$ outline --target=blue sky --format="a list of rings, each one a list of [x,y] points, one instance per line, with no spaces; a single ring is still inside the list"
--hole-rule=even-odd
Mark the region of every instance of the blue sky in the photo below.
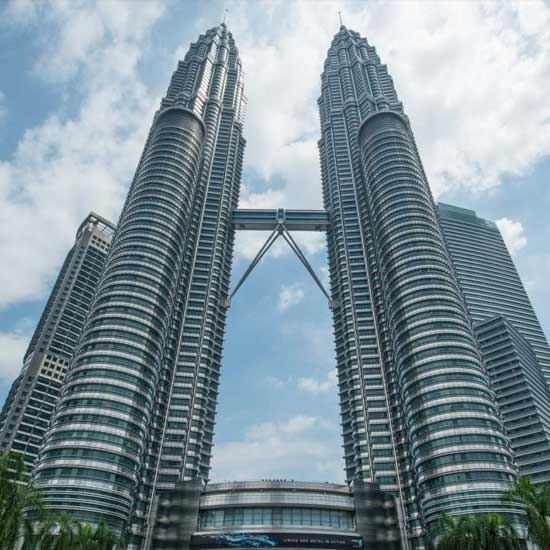
[[[29,0],[2,4],[0,11],[0,162],[0,400],[21,367],[21,357],[78,224],[91,209],[115,221],[154,113],[176,64],[199,33],[221,21],[225,7],[243,59],[248,108],[245,130],[247,142],[241,207],[319,208],[321,200],[316,142],[319,134],[316,106],[322,64],[342,10],[345,23],[370,39],[389,68],[411,121],[434,193],[440,200],[475,209],[479,215],[498,221],[546,332],[550,334],[550,224],[547,217],[550,210],[550,6],[543,2],[390,2],[290,2],[66,1],[37,3]],[[280,477],[296,479],[342,480],[341,445],[330,314],[325,299],[293,256],[283,247],[275,247],[237,295],[229,312],[213,467],[213,479]],[[261,234],[239,234],[234,276],[239,276],[266,236]],[[318,272],[326,278],[326,252],[321,234],[302,234],[300,241]]]

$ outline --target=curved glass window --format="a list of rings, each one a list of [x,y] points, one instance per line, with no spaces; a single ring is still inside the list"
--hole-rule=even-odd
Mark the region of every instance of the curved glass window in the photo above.
[[[246,508],[234,508],[207,510],[201,512],[199,522],[200,529],[252,526],[285,527],[309,527],[309,526],[348,530],[353,529],[353,512],[345,510],[332,510],[312,508],[290,507],[248,507]]]
[[[416,396],[410,400],[409,405],[410,409],[412,410],[436,399],[440,399],[445,397],[454,396],[464,397],[465,396],[474,396],[484,398],[491,402],[493,398],[490,392],[475,388],[463,387],[458,388],[444,388],[435,390]]]
[[[39,477],[43,478],[47,478],[51,477],[55,478],[72,477],[81,477],[100,481],[111,482],[127,487],[132,488],[135,486],[135,482],[122,475],[90,468],[74,468],[60,467],[58,468],[45,468],[39,472]]]
[[[102,450],[73,448],[68,448],[66,449],[55,449],[47,451],[43,454],[44,459],[49,459],[65,457],[74,458],[88,458],[94,460],[103,461],[118,465],[127,466],[133,470],[136,466],[136,462],[122,455]]]
[[[415,457],[419,456],[424,453],[428,453],[442,447],[451,446],[456,446],[468,444],[477,444],[488,445],[505,446],[506,442],[503,438],[495,436],[483,434],[464,434],[462,435],[457,435],[444,437],[418,445],[416,449],[413,452]]]
[[[485,412],[489,414],[497,415],[495,408],[489,405],[469,401],[467,402],[458,402],[439,405],[430,407],[420,411],[413,415],[410,419],[410,423],[417,423],[423,420],[440,414],[450,413],[461,411],[471,411],[475,410]]]
[[[512,474],[492,471],[477,471],[473,472],[464,472],[440,476],[426,481],[423,485],[425,489],[432,489],[452,485],[454,484],[467,483],[478,481],[500,481],[513,482],[514,478]]]
[[[413,441],[427,434],[434,433],[436,432],[453,428],[468,428],[476,426],[490,428],[500,431],[501,427],[497,422],[488,419],[469,417],[462,417],[464,418],[451,419],[434,422],[423,426],[417,429],[412,437]]]
[[[129,306],[105,306],[101,307],[97,307],[95,310],[96,318],[102,315],[108,315],[112,313],[127,315],[143,319],[152,324],[156,327],[162,330],[163,326],[161,322],[154,316],[147,313],[140,309]],[[93,326],[93,323],[90,323],[90,326]]]
[[[133,451],[138,452],[141,450],[138,444],[126,438],[108,433],[104,433],[86,430],[73,430],[71,431],[65,431],[53,432],[48,439],[47,443],[60,440],[64,442],[71,439],[82,439],[95,440],[120,445],[125,450],[131,453]]]
[[[510,463],[510,459],[504,455],[494,452],[465,452],[461,453],[456,453],[434,458],[426,461],[417,467],[418,474],[431,469],[452,464],[463,464],[467,462],[497,462],[509,464]]]

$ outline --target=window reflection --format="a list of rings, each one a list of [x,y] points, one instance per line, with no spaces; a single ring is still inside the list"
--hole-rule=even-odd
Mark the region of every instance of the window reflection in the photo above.
[[[202,511],[199,524],[201,529],[230,527],[255,526],[283,527],[292,526],[309,526],[348,530],[353,529],[353,513],[345,510],[333,510],[293,507],[263,507],[251,508],[234,508],[207,510]]]

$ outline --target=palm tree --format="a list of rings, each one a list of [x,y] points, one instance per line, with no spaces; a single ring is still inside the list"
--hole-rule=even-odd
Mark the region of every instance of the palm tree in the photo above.
[[[51,517],[41,514],[34,514],[30,517],[27,513],[23,520],[23,538],[21,550],[35,550],[40,549],[47,550],[51,544],[53,537],[53,532],[55,527],[55,523]]]
[[[106,523],[105,522],[101,522],[96,529],[93,535],[93,539],[95,543],[98,550],[113,550],[111,549],[122,547],[118,542],[116,538],[110,531]]]
[[[444,515],[439,518],[438,523],[433,527],[430,533],[430,548],[436,550],[458,550],[459,548],[463,550],[470,550],[471,546],[471,542],[468,537],[468,531],[465,527],[468,518],[464,517],[455,517]]]
[[[25,483],[25,467],[20,454],[9,452],[0,457],[0,548],[8,550],[15,548],[19,540],[24,521],[25,511],[31,509],[40,510],[40,499],[38,493]]]
[[[528,537],[530,541],[537,545],[540,550],[550,550],[550,483],[545,483],[537,488],[527,477],[519,477],[509,494],[508,498],[521,501],[525,508]]]
[[[93,528],[90,524],[78,522],[76,525],[76,529],[74,545],[75,550],[88,550],[99,548],[95,539],[95,532]]]
[[[477,523],[477,531],[480,535],[481,543],[480,549],[487,550],[518,550],[522,547],[515,529],[510,525],[504,523],[501,516],[496,513],[490,513],[483,516],[474,516],[473,521]]]
[[[446,515],[441,518],[431,534],[432,547],[436,550],[520,550],[521,544],[513,528],[503,523],[501,517],[495,513],[485,515],[452,517]]]
[[[75,521],[66,513],[56,516],[48,515],[44,512],[39,494],[30,486],[26,484],[24,463],[20,454],[10,452],[0,457],[0,550],[14,550],[21,542],[21,550],[113,550],[117,548],[124,548],[124,544],[115,537],[103,521],[95,529],[88,524]]]
[[[61,513],[54,521],[54,529],[52,529],[48,542],[44,544],[44,548],[48,550],[74,550],[76,538],[74,524],[69,514],[65,513]]]

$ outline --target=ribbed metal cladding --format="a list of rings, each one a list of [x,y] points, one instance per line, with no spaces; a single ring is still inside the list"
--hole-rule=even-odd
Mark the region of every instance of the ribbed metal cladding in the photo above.
[[[342,26],[332,41],[321,77],[322,91],[319,103],[322,136],[319,145],[324,202],[333,222],[327,233],[331,289],[335,306],[333,312],[346,474],[348,481],[361,480],[377,483],[381,489],[399,498],[400,514],[406,518],[406,530],[412,546],[422,548],[422,527],[418,514],[416,492],[396,384],[390,353],[390,343],[384,321],[385,307],[379,289],[377,266],[368,216],[362,215],[364,208],[364,179],[358,136],[361,121],[377,109],[379,103],[401,109],[393,84],[375,49],[355,32]]]
[[[515,475],[508,443],[497,411],[463,299],[450,260],[412,132],[386,66],[381,61],[374,47],[356,32],[342,25],[329,48],[321,79],[322,91],[319,103],[322,136],[319,145],[324,201],[332,222],[327,234],[335,335],[347,481],[358,479],[375,482],[398,499],[404,522],[404,539],[409,550],[425,548],[425,532],[441,513],[459,514],[495,511],[510,515],[514,521],[518,520],[518,508],[502,502],[502,494],[510,487]]]
[[[416,483],[425,525],[429,527],[443,513],[513,512],[501,497],[516,477],[511,454],[480,357],[455,276],[452,270],[434,205],[408,123],[401,114],[387,110],[368,116],[361,125],[359,135],[365,178],[365,189],[382,290],[408,435],[416,473]]]
[[[88,523],[108,522],[114,530],[127,534],[128,548],[141,548],[150,543],[153,495],[160,489],[172,489],[180,479],[208,480],[225,320],[225,301],[229,283],[233,246],[232,211],[237,205],[245,141],[242,134],[245,104],[241,63],[233,37],[223,22],[200,36],[179,64],[156,114],[125,203],[108,261],[34,478],[48,509],[67,512]]]
[[[143,472],[130,527],[129,545],[132,549],[147,546],[152,535],[152,498],[155,492],[173,489],[179,480],[209,479],[226,313],[225,301],[227,297],[232,259],[234,234],[231,213],[237,207],[245,142],[242,127],[245,105],[243,73],[235,41],[224,24],[209,30],[194,43],[174,74],[164,104],[186,98],[190,78],[197,92],[188,96],[189,104],[200,113],[206,129],[191,226],[193,236],[186,251],[174,319],[167,344],[167,356],[159,384],[154,418],[150,430]]]
[[[193,112],[180,107],[169,107],[158,112],[120,220],[101,282],[79,347],[76,354],[35,474],[35,484],[42,492],[46,509],[70,512],[73,517],[94,523],[104,520],[117,530],[123,530],[128,519],[137,487],[147,433],[152,414],[157,382],[163,358],[164,344],[173,313],[174,301],[179,281],[204,137],[204,125]]]

